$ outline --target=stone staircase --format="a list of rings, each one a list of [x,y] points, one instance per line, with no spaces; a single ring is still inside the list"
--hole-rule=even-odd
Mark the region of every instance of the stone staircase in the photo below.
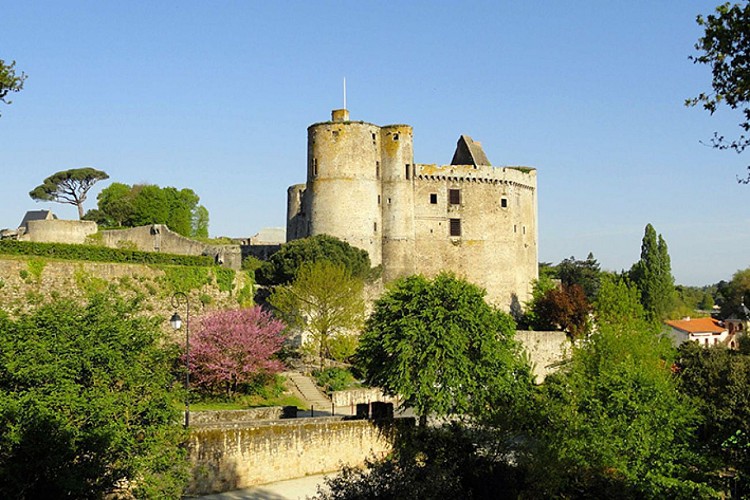
[[[282,373],[296,388],[301,395],[303,400],[313,407],[316,413],[326,413],[330,414],[331,410],[331,401],[325,394],[321,392],[310,377],[295,371],[290,371]]]

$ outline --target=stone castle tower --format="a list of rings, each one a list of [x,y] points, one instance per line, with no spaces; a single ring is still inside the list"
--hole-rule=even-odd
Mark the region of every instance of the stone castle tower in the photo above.
[[[413,164],[413,128],[407,125],[380,126],[360,121],[350,121],[348,110],[333,110],[331,121],[311,125],[308,129],[307,183],[291,186],[288,190],[287,241],[319,234],[330,234],[368,251],[373,266],[382,265],[384,282],[416,273],[431,276],[447,269],[487,289],[489,301],[507,310],[515,300],[523,304],[530,296],[531,282],[538,277],[536,169],[517,167],[492,167],[478,142],[465,135],[460,137],[451,165]]]

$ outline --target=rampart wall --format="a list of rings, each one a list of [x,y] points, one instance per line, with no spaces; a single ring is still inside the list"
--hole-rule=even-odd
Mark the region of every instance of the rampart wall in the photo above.
[[[132,247],[140,251],[171,253],[181,255],[208,255],[214,257],[216,261],[227,267],[237,270],[241,267],[242,252],[239,245],[211,245],[185,237],[169,229],[166,225],[156,224],[125,229],[100,231],[101,243],[112,248],[127,248]]]
[[[167,320],[174,311],[170,299],[178,284],[170,282],[168,271],[178,275],[183,271],[192,275],[198,269],[208,274],[214,271],[210,268],[195,268],[176,266],[152,266],[139,264],[106,263],[78,261],[59,261],[36,257],[22,258],[0,256],[0,309],[12,314],[27,311],[46,301],[63,297],[83,301],[90,294],[96,292],[114,293],[127,298],[140,297],[145,314],[164,317],[164,330],[174,334]],[[219,309],[234,308],[238,306],[237,296],[240,289],[249,284],[245,274],[237,271],[231,292],[220,290],[215,280],[196,289],[186,290],[191,302],[191,314],[197,316]]]
[[[565,332],[553,331],[516,331],[515,338],[523,347],[527,353],[532,364],[536,383],[539,384],[543,382],[546,377],[557,369],[564,360],[569,351],[571,344]]]
[[[238,426],[191,427],[188,444],[193,478],[188,493],[195,495],[235,490],[261,484],[340,470],[343,465],[355,466],[362,465],[367,457],[382,457],[391,451],[398,429],[413,426],[412,419],[400,419],[381,422],[366,420],[345,420],[334,417],[308,418],[252,424],[248,422]]]
[[[40,242],[83,244],[87,237],[97,232],[97,225],[94,221],[50,219],[52,220],[33,220],[27,222],[27,228],[24,234],[18,238],[23,241]]]

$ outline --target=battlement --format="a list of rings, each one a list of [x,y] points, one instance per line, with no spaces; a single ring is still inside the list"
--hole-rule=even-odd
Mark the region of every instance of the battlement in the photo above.
[[[415,178],[420,180],[464,182],[473,182],[512,185],[533,190],[536,188],[536,169],[525,167],[497,167],[481,165],[452,165],[418,164],[415,167]]]

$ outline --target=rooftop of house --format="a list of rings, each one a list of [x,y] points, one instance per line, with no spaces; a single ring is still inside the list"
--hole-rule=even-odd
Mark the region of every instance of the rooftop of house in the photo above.
[[[708,334],[718,334],[726,331],[727,330],[721,321],[708,317],[701,318],[688,318],[680,320],[675,320],[665,321],[666,324],[671,327],[689,334],[697,334],[701,333]]]

